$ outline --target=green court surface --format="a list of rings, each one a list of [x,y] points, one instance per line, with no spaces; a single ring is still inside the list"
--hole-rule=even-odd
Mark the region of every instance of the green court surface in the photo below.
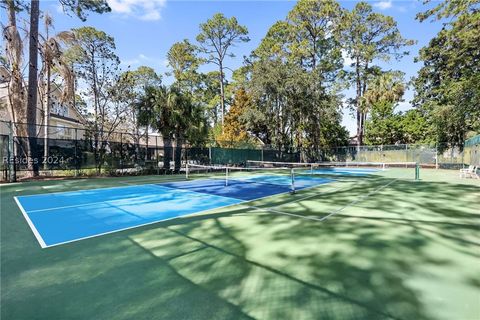
[[[362,177],[333,177],[337,181],[291,194],[283,194],[196,215],[167,221],[50,248],[42,249],[14,201],[13,196],[162,182],[158,176],[41,181],[1,185],[1,319],[308,319],[480,319],[480,180],[460,179],[457,171],[421,169],[420,181],[413,181],[413,170],[397,168]]]

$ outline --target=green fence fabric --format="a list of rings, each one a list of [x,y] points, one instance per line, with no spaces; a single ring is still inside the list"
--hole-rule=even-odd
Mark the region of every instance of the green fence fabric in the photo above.
[[[23,136],[26,132],[26,125],[0,121],[0,167],[2,181],[12,176],[28,175],[28,171],[32,171],[32,163],[34,163],[40,174],[60,176],[99,174],[160,173],[170,172],[177,164],[176,171],[187,162],[193,163],[244,166],[249,160],[295,162],[308,161],[300,152],[295,152],[264,146],[244,146],[233,143],[215,143],[200,147],[196,147],[185,144],[174,145],[174,141],[165,141],[156,135],[146,139],[127,132],[120,132],[108,135],[108,140],[94,138],[103,135],[84,128],[71,128],[48,126],[37,126],[38,137],[30,139]],[[480,135],[466,140],[464,150],[453,148],[440,152],[435,145],[405,145],[353,146],[339,147],[321,151],[315,158],[324,161],[396,162],[416,162],[424,166],[443,168],[456,168],[471,164],[480,166]]]
[[[465,163],[469,164],[470,165],[480,166],[480,135],[477,135],[465,141],[465,146],[464,150],[465,158]]]
[[[478,136],[475,136],[471,138],[466,140],[464,145],[466,146],[464,147],[471,147],[469,146],[479,145],[480,143],[480,135],[476,135]]]

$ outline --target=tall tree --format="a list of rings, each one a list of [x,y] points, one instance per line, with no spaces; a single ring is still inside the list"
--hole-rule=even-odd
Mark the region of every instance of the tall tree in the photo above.
[[[28,84],[27,107],[26,115],[27,113],[28,147],[29,170],[35,175],[38,175],[38,163],[32,160],[36,157],[36,149],[37,145],[36,140],[36,127],[37,121],[36,117],[37,113],[37,101],[38,79],[38,40],[39,18],[40,11],[39,4],[39,0],[31,0],[30,7],[30,21],[29,44],[29,63]]]
[[[398,72],[385,72],[371,80],[360,102],[362,109],[369,112],[369,116],[366,118],[365,129],[365,139],[367,144],[378,144],[382,145],[402,142],[403,135],[401,123],[401,114],[395,114],[394,110],[396,106],[401,100],[405,90],[404,73]]]
[[[434,135],[432,131],[432,126],[429,117],[424,114],[418,109],[411,109],[402,114],[401,121],[401,126],[403,134],[403,140],[402,142],[406,144],[435,143]]]
[[[363,96],[361,97],[360,104],[364,110],[368,110],[375,106],[376,104],[386,102],[390,104],[396,104],[402,100],[406,87],[404,80],[404,73],[399,71],[390,71],[388,72],[384,72],[375,78],[371,79]]]
[[[199,75],[197,71],[201,60],[196,56],[197,48],[187,40],[183,40],[182,42],[177,42],[172,45],[167,54],[167,58],[169,65],[172,69],[172,73],[175,79],[177,87],[184,91],[189,92],[193,94],[194,91],[199,82]]]
[[[466,13],[480,10],[480,0],[444,0],[442,1],[435,1],[435,6],[423,12],[418,13],[416,17],[420,22],[422,22],[430,18],[433,20],[440,20],[440,19],[456,17]],[[433,1],[431,0],[423,0],[424,5],[429,4]]]
[[[200,132],[204,127],[204,120],[198,112],[198,109],[192,102],[190,94],[183,94],[179,89],[174,86],[169,88],[164,85],[159,87],[147,87],[144,95],[138,100],[138,109],[141,110],[140,117],[140,122],[145,125],[149,125],[154,129],[161,133],[164,147],[163,168],[169,171],[172,157],[172,140],[175,139],[176,145],[175,170],[179,171],[181,163],[181,148],[185,140],[194,140],[194,134]]]
[[[25,9],[25,7],[20,1],[12,0],[2,0],[0,3],[2,8],[6,9],[8,13],[8,25],[3,28],[3,37],[5,40],[5,57],[8,68],[9,66],[8,85],[8,92],[9,106],[8,111],[13,122],[26,123],[26,101],[25,86],[23,80],[22,68],[23,60],[23,44],[17,24],[17,13]],[[27,137],[27,132],[25,126],[17,126],[13,127],[15,136],[20,136]]]
[[[127,105],[127,114],[128,112],[124,126],[131,129],[125,134],[132,139],[135,145],[135,161],[140,160],[140,143],[143,138],[145,141],[148,150],[149,136],[149,125],[148,121],[143,123],[140,118],[140,114],[145,117],[148,113],[138,109],[138,100],[141,99],[147,87],[159,87],[161,84],[161,76],[156,73],[151,67],[141,66],[134,70],[124,72],[120,75],[120,79],[125,83],[124,91],[120,93]],[[146,161],[149,153],[145,153]]]
[[[225,123],[223,131],[216,139],[220,146],[229,146],[233,142],[235,147],[240,143],[249,145],[252,142],[244,122],[243,116],[246,111],[252,108],[253,101],[244,89],[240,89],[235,93],[234,102],[225,116]]]
[[[416,61],[422,61],[423,65],[414,82],[415,90],[414,105],[431,119],[437,144],[441,150],[448,147],[458,147],[462,149],[465,138],[470,131],[480,133],[480,48],[478,44],[480,40],[480,12],[478,8],[478,1],[464,2],[472,5],[456,7],[452,6],[453,1],[447,1],[434,8],[438,11],[429,12],[440,18],[445,17],[452,18],[428,45],[420,50],[420,55]],[[420,19],[425,19],[430,15],[422,15]]]
[[[30,5],[30,19],[29,42],[29,66],[28,83],[27,112],[27,117],[29,141],[29,156],[32,160],[32,150],[36,149],[36,114],[38,95],[37,96],[38,80],[38,48],[39,30],[40,0],[31,0]],[[94,1],[84,0],[59,0],[63,7],[74,12],[84,22],[86,18],[86,10],[94,11],[99,13],[108,12],[111,10],[105,0]],[[34,162],[33,170],[34,174],[38,174],[38,165],[37,167]]]
[[[350,101],[356,112],[357,130],[357,137],[359,146],[363,143],[364,127],[367,111],[362,109],[361,100],[364,94],[367,90],[367,86],[376,69],[373,63],[378,59],[387,61],[393,57],[399,59],[409,52],[400,50],[404,47],[415,43],[414,41],[403,38],[397,26],[396,22],[392,17],[377,13],[372,11],[372,6],[365,2],[358,2],[351,12],[345,11],[341,20],[337,35],[343,45],[343,49],[348,57],[353,61],[352,65],[353,71],[349,73],[349,77],[351,84],[356,90],[355,98]]]
[[[206,55],[206,62],[216,64],[219,71],[220,93],[221,117],[222,128],[224,123],[225,105],[225,72],[226,66],[224,65],[226,57],[234,58],[234,54],[229,50],[238,43],[249,41],[247,27],[240,25],[235,17],[227,18],[222,13],[217,13],[210,19],[207,22],[200,24],[200,32],[196,38],[200,47],[200,51]]]
[[[94,138],[94,150],[96,159],[101,163],[101,159],[104,153],[105,142],[114,129],[121,121],[123,116],[123,112],[118,113],[119,109],[111,103],[116,93],[121,94],[117,89],[125,85],[125,79],[118,76],[119,63],[119,59],[115,52],[115,43],[113,38],[104,32],[91,27],[82,27],[77,29],[73,29],[76,38],[77,46],[71,49],[76,51],[76,71],[80,79],[84,84],[86,89],[83,95],[93,111],[92,119],[92,123]],[[112,106],[116,110],[109,110]],[[117,111],[112,114],[109,111]]]
[[[101,14],[103,13],[107,13],[111,11],[111,9],[108,4],[108,0],[59,0],[60,3],[64,12],[68,14],[72,13],[82,21],[86,21],[89,12],[93,12]]]
[[[44,17],[44,35],[40,34],[39,48],[42,65],[39,76],[39,87],[38,89],[41,94],[41,106],[44,128],[44,159],[48,158],[49,145],[49,122],[51,105],[57,103],[65,104],[73,101],[74,89],[74,76],[73,71],[68,64],[64,55],[64,48],[61,46],[65,44],[68,46],[73,44],[75,38],[73,32],[68,31],[64,31],[54,35],[50,35],[50,30],[53,26],[53,20],[49,14],[45,12]],[[51,97],[52,91],[52,84],[54,78],[62,81],[62,83],[57,82],[57,86],[53,89],[58,91],[60,86],[62,90],[59,101],[52,101]],[[46,160],[44,163],[45,169],[49,166]]]
[[[341,12],[338,4],[333,1],[311,1],[305,0],[298,2],[289,14],[286,20],[279,21],[271,27],[257,49],[253,53],[250,60],[251,64],[249,89],[255,99],[254,107],[244,113],[249,131],[268,144],[274,144],[280,151],[293,148],[301,150],[303,160],[318,160],[321,155],[320,149],[336,142],[325,128],[335,130],[336,135],[344,137],[344,131],[339,124],[341,119],[340,108],[340,97],[335,83],[342,65],[341,56],[334,30]]]
[[[328,71],[339,70],[341,61],[340,60],[341,53],[335,38],[333,36],[335,29],[341,15],[341,9],[339,4],[333,0],[300,0],[288,15],[287,20],[291,30],[290,36],[292,57],[299,58],[304,67],[311,70],[315,70],[319,64],[323,74],[327,74]]]
[[[20,1],[14,0],[1,0],[0,6],[8,12],[8,25],[4,27],[2,35],[5,40],[5,62],[8,69],[8,97],[9,101],[7,110],[10,115],[10,119],[15,123],[12,129],[15,136],[28,137],[27,131],[24,125],[17,124],[26,122],[26,102],[25,85],[23,81],[22,67],[23,59],[23,45],[19,30],[17,26],[17,13],[25,9],[25,7]],[[11,181],[16,181],[15,171],[11,162],[10,167]],[[18,150],[13,150],[14,155],[18,155]]]

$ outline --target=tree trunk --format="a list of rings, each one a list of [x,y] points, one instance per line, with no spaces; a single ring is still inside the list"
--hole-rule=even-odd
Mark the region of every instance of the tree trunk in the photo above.
[[[101,167],[101,163],[98,165],[99,151],[99,137],[98,114],[99,111],[98,100],[97,82],[96,81],[97,77],[96,73],[95,54],[95,48],[93,48],[90,53],[91,57],[92,67],[92,76],[93,82],[92,87],[94,102],[94,145],[95,143],[94,150],[94,158],[97,163],[97,174],[100,174]]]
[[[360,104],[360,100],[362,95],[361,88],[361,82],[360,67],[359,63],[360,63],[359,59],[357,56],[356,63],[356,95],[355,104],[356,110],[357,132],[357,145],[360,146],[363,144],[363,132],[362,113]]]
[[[37,103],[38,93],[37,95],[38,85],[38,39],[39,17],[39,0],[31,0],[30,17],[30,28],[29,51],[29,64],[28,87],[27,109],[28,143],[28,156],[29,170],[33,171],[34,176],[38,176],[38,159],[36,159],[36,128],[37,118],[36,120]]]
[[[225,105],[224,86],[223,66],[221,62],[220,62],[219,66],[220,76],[220,94],[221,112],[221,116],[222,134],[223,132],[224,123]]]
[[[149,128],[149,126],[147,123],[146,130],[146,134],[145,132],[146,140],[146,147],[145,160],[145,164],[149,159],[149,136],[148,132]]]
[[[49,154],[49,138],[48,136],[49,132],[48,128],[49,124],[50,105],[51,105],[50,93],[51,87],[50,82],[51,70],[50,61],[47,60],[45,63],[47,64],[46,67],[47,74],[46,77],[46,86],[44,104],[44,161],[44,169],[47,170],[48,168],[48,161],[47,161]],[[47,38],[48,40],[48,33]]]
[[[13,0],[8,0],[7,3],[8,7],[9,25],[5,31],[9,36],[6,40],[8,41],[6,47],[9,51],[11,56],[11,61],[9,61],[11,68],[11,78],[8,85],[9,112],[11,121],[14,122],[13,127],[13,135],[18,136],[27,137],[27,131],[24,125],[19,126],[14,123],[17,122],[26,123],[25,95],[24,94],[23,78],[21,70],[23,54],[21,38],[17,28],[16,17],[15,4]]]

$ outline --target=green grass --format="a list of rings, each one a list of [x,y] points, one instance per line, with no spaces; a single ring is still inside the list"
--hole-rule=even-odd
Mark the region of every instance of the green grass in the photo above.
[[[335,182],[289,195],[281,195],[186,218],[169,221],[46,249],[41,249],[14,201],[12,196],[156,182],[174,178],[153,176],[28,182],[1,186],[1,319],[326,319],[480,319],[480,181],[457,178],[457,171],[421,170],[421,181],[413,181],[413,170],[392,169],[367,178],[344,177]],[[280,212],[318,219],[336,213],[322,222],[284,215]]]

